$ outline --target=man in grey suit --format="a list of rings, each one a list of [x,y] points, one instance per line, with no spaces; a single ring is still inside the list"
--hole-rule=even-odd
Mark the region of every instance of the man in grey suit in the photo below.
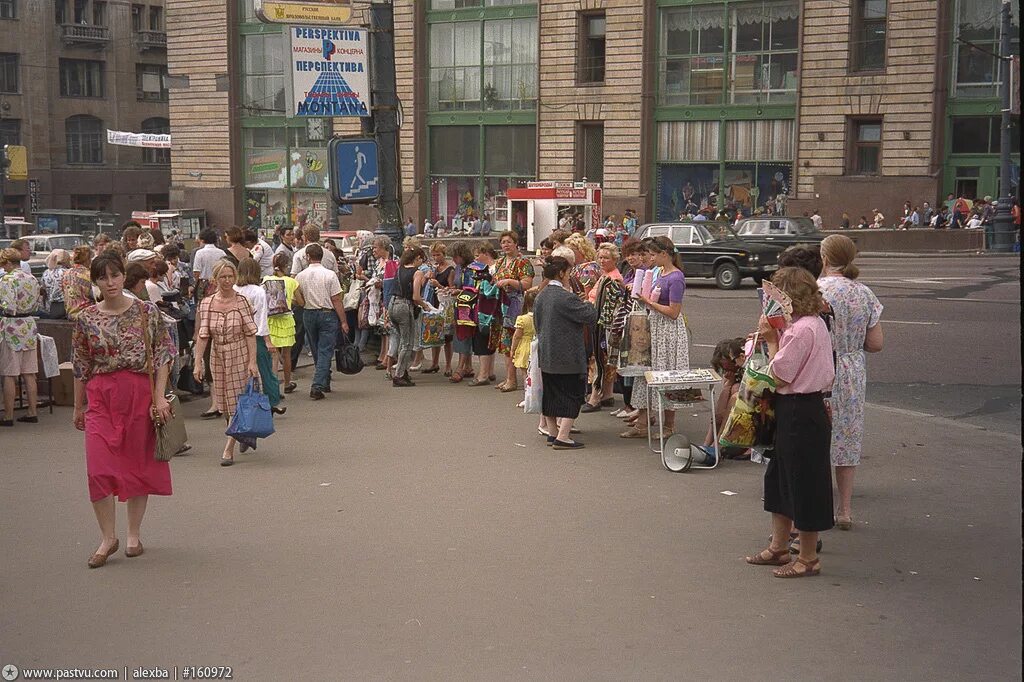
[[[569,290],[570,263],[563,257],[548,257],[543,268],[543,275],[548,284],[538,295],[534,305],[534,322],[538,344],[538,360],[542,374],[542,414],[547,432],[547,443],[555,449],[581,449],[585,444],[571,439],[571,430],[585,399],[587,384],[587,353],[584,340],[584,328],[596,322],[598,314],[593,304],[581,300]]]

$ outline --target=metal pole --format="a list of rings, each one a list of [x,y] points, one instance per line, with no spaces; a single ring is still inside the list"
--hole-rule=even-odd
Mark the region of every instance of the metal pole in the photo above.
[[[6,223],[5,208],[5,198],[7,170],[9,163],[7,158],[6,145],[0,148],[0,227],[2,227],[4,235],[9,238],[10,236]]]
[[[1003,0],[1001,10],[1000,52],[1001,95],[1002,105],[1000,131],[1000,195],[993,220],[993,238],[990,250],[998,252],[1008,252],[1012,250],[1014,238],[1011,211],[1013,203],[1010,178],[1011,154],[1010,128],[1012,121],[1010,110],[1011,91],[1010,86],[1010,45],[1012,28],[1011,23],[1011,9],[1010,0]]]
[[[370,86],[372,98],[371,107],[372,116],[369,121],[364,120],[364,130],[372,131],[378,143],[381,189],[378,205],[378,212],[381,223],[374,232],[389,237],[395,245],[396,252],[400,252],[403,238],[401,180],[398,139],[399,117],[395,63],[394,11],[392,0],[373,0],[370,6]]]

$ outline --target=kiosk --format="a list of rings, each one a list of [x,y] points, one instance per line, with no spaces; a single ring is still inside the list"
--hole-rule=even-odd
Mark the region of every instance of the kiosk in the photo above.
[[[541,241],[557,228],[561,216],[568,212],[582,214],[587,229],[599,227],[602,219],[601,208],[601,187],[599,183],[574,182],[532,181],[524,188],[508,188],[507,193],[507,214],[512,223],[512,229],[518,227],[525,228],[528,250],[535,251]],[[525,220],[523,224],[517,224],[516,220]]]

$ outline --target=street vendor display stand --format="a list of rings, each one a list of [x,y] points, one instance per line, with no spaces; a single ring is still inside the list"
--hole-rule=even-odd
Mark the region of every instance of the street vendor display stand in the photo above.
[[[669,471],[678,472],[693,469],[715,469],[722,458],[719,454],[711,465],[691,463],[681,467],[668,458],[665,449],[664,414],[666,410],[676,410],[691,406],[692,403],[671,400],[668,394],[679,391],[696,389],[709,392],[712,431],[714,438],[713,442],[718,444],[718,436],[716,414],[716,393],[722,379],[713,369],[691,369],[689,370],[647,371],[644,376],[647,382],[648,406],[656,403],[659,438],[659,448],[654,448],[650,427],[648,431],[648,444],[652,451],[660,454],[663,466]]]

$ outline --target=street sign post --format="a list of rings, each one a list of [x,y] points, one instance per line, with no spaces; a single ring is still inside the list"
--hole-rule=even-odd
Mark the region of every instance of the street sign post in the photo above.
[[[371,138],[333,138],[329,144],[328,151],[331,195],[336,204],[365,204],[375,202],[380,195],[380,167],[377,141]]]
[[[344,25],[350,21],[353,13],[349,0],[317,0],[307,1],[285,0],[255,0],[254,10],[258,18],[265,23]]]

